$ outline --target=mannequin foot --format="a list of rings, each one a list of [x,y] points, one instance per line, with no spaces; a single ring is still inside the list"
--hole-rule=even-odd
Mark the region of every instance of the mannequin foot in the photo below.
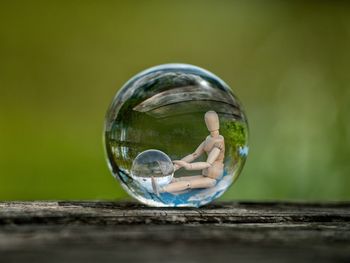
[[[158,196],[159,196],[159,188],[157,183],[154,177],[152,175],[151,179],[153,192]]]
[[[151,179],[153,192],[159,197],[159,187],[154,177],[152,175]]]

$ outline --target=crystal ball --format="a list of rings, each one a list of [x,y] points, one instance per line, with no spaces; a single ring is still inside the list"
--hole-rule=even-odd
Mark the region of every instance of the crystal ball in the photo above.
[[[173,177],[174,171],[174,166],[170,158],[164,153],[158,150],[151,149],[142,152],[136,156],[133,162],[131,172],[131,177],[150,192],[155,192],[157,188],[155,187],[161,187],[166,185],[170,183]]]
[[[117,179],[128,194],[146,205],[160,207],[197,207],[205,205],[221,196],[238,178],[246,161],[248,150],[248,127],[247,118],[240,102],[226,83],[211,72],[198,67],[186,64],[166,64],[147,69],[131,78],[117,93],[107,111],[104,129],[104,142],[108,164],[113,176]]]

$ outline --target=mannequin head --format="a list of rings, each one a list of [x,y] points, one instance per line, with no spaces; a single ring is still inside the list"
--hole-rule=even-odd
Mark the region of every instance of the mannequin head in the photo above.
[[[206,125],[208,129],[211,133],[218,133],[219,127],[219,118],[216,112],[214,111],[209,111],[205,113],[205,117],[204,117]]]

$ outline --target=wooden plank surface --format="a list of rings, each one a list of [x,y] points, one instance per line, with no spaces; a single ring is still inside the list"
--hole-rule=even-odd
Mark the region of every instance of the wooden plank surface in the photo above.
[[[189,208],[151,208],[134,203],[86,201],[82,202],[66,201],[62,202],[0,202],[0,262],[125,262],[153,262],[157,261],[176,262],[211,262],[215,261],[276,262],[309,262],[315,260],[319,262],[350,262],[350,203],[275,203],[233,202],[213,204],[199,209]]]

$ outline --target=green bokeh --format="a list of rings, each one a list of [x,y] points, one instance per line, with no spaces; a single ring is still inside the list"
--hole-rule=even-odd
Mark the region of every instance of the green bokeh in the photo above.
[[[102,130],[105,112],[116,91],[133,75],[150,66],[172,62],[190,63],[208,69],[226,81],[244,104],[250,125],[250,153],[242,175],[233,187],[224,195],[223,199],[237,199],[350,200],[350,6],[343,2],[259,1],[8,1],[0,3],[0,199],[110,199],[127,198],[126,194],[108,172],[102,145]]]

